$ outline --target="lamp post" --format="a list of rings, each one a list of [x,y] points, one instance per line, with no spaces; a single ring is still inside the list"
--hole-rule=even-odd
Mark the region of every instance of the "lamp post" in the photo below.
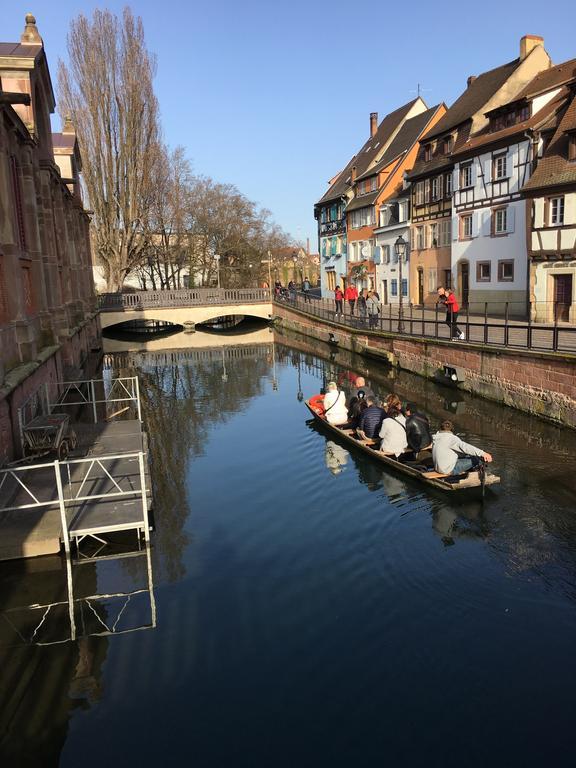
[[[296,284],[298,283],[297,274],[297,268],[298,256],[296,252],[294,252],[292,257],[294,265],[294,283]]]
[[[394,245],[395,254],[398,260],[399,268],[399,302],[398,325],[398,333],[404,333],[403,316],[403,277],[402,279],[403,272],[402,267],[406,252],[407,243],[400,234]]]

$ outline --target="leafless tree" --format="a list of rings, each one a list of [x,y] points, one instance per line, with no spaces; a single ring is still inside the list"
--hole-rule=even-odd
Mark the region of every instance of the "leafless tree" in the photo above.
[[[103,265],[109,291],[121,290],[125,278],[144,258],[146,248],[145,227],[153,201],[154,188],[161,177],[158,107],[153,87],[156,59],[146,49],[142,21],[126,7],[121,20],[108,10],[95,10],[91,21],[81,14],[72,22],[68,39],[69,66],[59,63],[59,101],[61,113],[70,115],[76,127],[82,152],[84,179],[88,196],[88,205],[93,211],[93,240],[98,261]]]

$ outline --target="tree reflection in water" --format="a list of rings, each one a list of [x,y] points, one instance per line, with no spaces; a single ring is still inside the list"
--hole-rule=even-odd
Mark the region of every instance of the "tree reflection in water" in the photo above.
[[[107,355],[107,362],[113,376],[139,376],[143,417],[148,435],[153,491],[153,511],[156,529],[154,543],[158,561],[156,568],[158,577],[175,581],[184,577],[183,553],[190,540],[185,528],[187,518],[193,510],[194,490],[187,486],[187,466],[191,459],[203,455],[207,437],[215,425],[226,423],[232,415],[243,410],[249,400],[262,393],[264,379],[269,376],[274,363],[273,344],[167,352],[161,354],[141,352]]]

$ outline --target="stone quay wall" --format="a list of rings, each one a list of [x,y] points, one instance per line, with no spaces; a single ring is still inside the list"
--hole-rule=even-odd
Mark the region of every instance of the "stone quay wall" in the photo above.
[[[459,388],[474,394],[509,406],[564,426],[576,428],[576,355],[566,353],[538,352],[457,342],[402,336],[386,333],[351,329],[336,323],[309,316],[289,306],[274,305],[274,318],[281,326],[327,342],[331,333],[337,338],[339,347],[361,354],[381,359],[400,368],[430,379],[436,379],[446,365],[460,369],[463,375]]]

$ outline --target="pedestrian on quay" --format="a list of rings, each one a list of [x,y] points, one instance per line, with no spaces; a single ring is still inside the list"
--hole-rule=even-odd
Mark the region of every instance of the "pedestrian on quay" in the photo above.
[[[296,285],[291,279],[288,284],[288,289],[290,300],[293,303],[297,302],[296,301]]]
[[[304,302],[311,302],[310,292],[311,288],[311,284],[308,277],[305,277],[305,278],[302,284],[302,289],[304,296]]]
[[[445,323],[448,327],[450,331],[450,336],[451,340],[461,340],[465,338],[464,332],[458,327],[457,322],[459,311],[459,305],[452,289],[446,289],[441,286],[438,290],[438,303],[443,304],[446,310],[446,314]]]
[[[344,294],[341,289],[339,285],[337,285],[334,292],[335,298],[335,316],[343,315],[343,304]]]
[[[369,291],[367,300],[366,298],[366,303],[369,320],[369,327],[372,329],[376,327],[378,323],[378,317],[380,310],[380,304],[373,291]]]
[[[357,308],[360,319],[362,324],[366,324],[367,310],[365,290],[363,288],[358,296],[357,303]]]
[[[354,316],[354,311],[356,302],[358,298],[358,291],[355,285],[351,284],[346,287],[344,294],[344,298],[348,303],[350,308],[350,312],[351,316]]]

